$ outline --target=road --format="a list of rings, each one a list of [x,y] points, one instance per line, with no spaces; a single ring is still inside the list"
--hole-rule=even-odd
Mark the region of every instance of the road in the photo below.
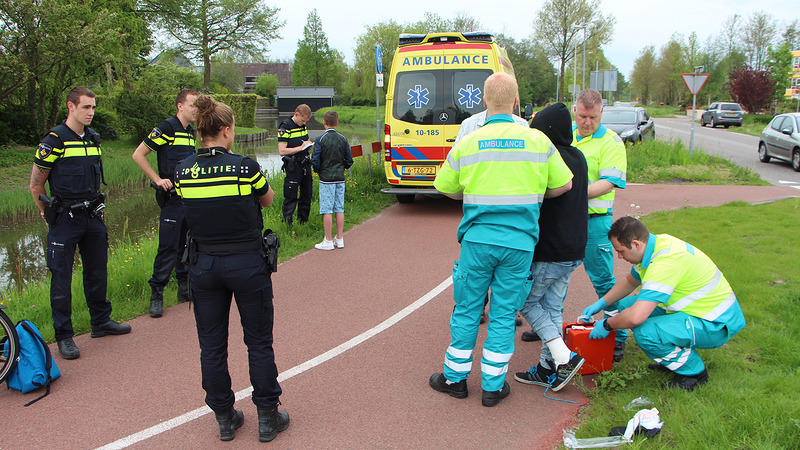
[[[699,123],[695,123],[695,129],[694,148],[709,154],[723,157],[740,166],[750,168],[756,172],[766,181],[775,185],[785,185],[800,189],[800,173],[793,171],[790,164],[778,161],[774,159],[769,163],[760,163],[757,153],[759,137],[734,132],[724,128],[701,127]],[[659,118],[655,120],[657,138],[667,140],[680,140],[688,146],[690,139],[691,125],[688,118]]]

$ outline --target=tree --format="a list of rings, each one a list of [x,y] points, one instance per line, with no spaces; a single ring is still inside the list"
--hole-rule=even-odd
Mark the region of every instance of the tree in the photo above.
[[[731,96],[735,102],[740,103],[749,113],[756,113],[761,111],[767,107],[774,91],[774,86],[775,82],[772,78],[770,73],[766,71],[760,71],[749,68],[744,68],[731,73],[731,78],[729,84],[729,89]]]
[[[400,34],[408,31],[406,27],[390,20],[372,25],[367,25],[365,32],[356,38],[355,63],[351,75],[346,82],[345,89],[346,94],[351,97],[353,104],[369,105],[373,104],[375,93],[375,48],[377,44],[381,45],[383,56],[382,62],[384,74],[391,74],[391,67],[394,54],[398,44],[398,38]]]
[[[263,0],[144,0],[143,10],[150,12],[158,21],[159,27],[178,42],[177,47],[203,61],[204,73],[204,88],[210,88],[212,57],[218,53],[229,50],[251,55],[255,57],[263,56],[269,42],[280,37],[278,32],[284,23],[277,18],[278,8],[269,8]]]
[[[791,50],[795,49],[800,48],[800,20],[796,19],[789,23],[786,27],[783,34],[782,33],[783,42],[786,42]]]
[[[733,16],[729,16],[723,24],[723,29],[718,38],[720,44],[724,50],[725,56],[729,56],[739,48],[741,39],[740,37],[742,33],[740,23],[741,16],[738,14],[734,14]]]
[[[212,59],[211,82],[211,90],[216,93],[224,93],[237,94],[243,91],[244,76],[240,65],[235,56],[229,52],[220,52],[219,56]]]
[[[299,41],[292,68],[292,83],[297,86],[319,86],[328,85],[334,87],[335,92],[340,92],[346,76],[347,68],[343,61],[343,54],[335,49],[330,48],[327,37],[323,29],[321,20],[315,8],[309,13],[303,35],[303,39]]]
[[[520,104],[531,103],[540,105],[545,103],[554,97],[556,88],[556,70],[547,56],[541,48],[527,39],[517,43],[514,39],[498,33],[495,37],[499,45],[505,48],[514,67],[519,89]]]
[[[644,48],[640,53],[634,64],[634,68],[631,77],[631,83],[633,90],[638,96],[642,104],[647,105],[651,96],[651,92],[655,90],[656,68],[656,61],[655,48],[651,45]]]
[[[676,34],[672,36],[669,42],[662,47],[657,64],[656,78],[658,87],[658,96],[669,104],[678,105],[681,97],[685,89],[684,83],[681,76],[686,70],[687,65],[683,57],[683,50],[681,45],[682,37]]]
[[[279,85],[279,81],[276,75],[272,74],[262,73],[256,80],[256,94],[267,99],[270,106],[274,105],[274,99]]]
[[[537,14],[534,26],[535,32],[532,40],[542,47],[548,56],[558,59],[560,67],[560,78],[564,79],[566,65],[575,56],[577,47],[583,45],[584,30],[576,26],[586,26],[585,33],[587,48],[587,52],[609,42],[613,33],[615,18],[610,15],[604,17],[600,11],[600,0],[547,0]],[[564,82],[560,90],[564,91]],[[559,92],[558,99],[562,97]]]
[[[773,40],[776,32],[776,25],[774,20],[767,14],[762,11],[756,11],[750,18],[744,29],[744,34],[743,39],[745,46],[744,50],[748,58],[748,64],[754,70],[759,71],[763,70],[763,64],[767,57],[769,47]]]
[[[792,63],[793,57],[791,51],[790,43],[786,41],[776,48],[771,48],[768,53],[768,58],[764,65],[766,71],[770,73],[771,77],[775,84],[772,99],[777,100],[781,100],[785,98],[785,90],[791,86]]]

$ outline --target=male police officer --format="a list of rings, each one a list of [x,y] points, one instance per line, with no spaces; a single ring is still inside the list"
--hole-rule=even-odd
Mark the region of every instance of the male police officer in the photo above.
[[[708,381],[708,374],[703,362],[695,348],[707,349],[720,347],[745,326],[745,319],[737,299],[724,276],[709,257],[695,247],[672,236],[651,234],[643,223],[633,217],[622,217],[613,224],[608,234],[612,244],[619,257],[633,264],[630,274],[620,280],[598,301],[584,310],[581,319],[588,322],[592,315],[608,307],[620,313],[596,323],[590,339],[603,339],[614,329],[632,329],[637,343],[648,357],[656,361],[649,368],[676,374],[665,386],[691,390]],[[627,297],[640,285],[640,294]]]
[[[306,223],[309,217],[312,198],[313,182],[309,151],[313,144],[309,139],[306,123],[311,119],[311,111],[307,104],[299,104],[292,117],[281,122],[278,131],[278,147],[279,153],[283,158],[284,164],[283,168],[286,174],[284,181],[284,200],[282,213],[284,221],[291,224],[296,209],[299,223]]]
[[[517,83],[512,75],[500,72],[487,77],[484,88],[489,119],[480,129],[465,136],[450,152],[434,182],[435,189],[453,198],[463,199],[464,216],[458,228],[457,238],[461,245],[460,261],[456,262],[453,276],[455,305],[450,322],[451,342],[445,354],[444,372],[431,375],[429,383],[434,390],[447,393],[456,398],[468,397],[466,380],[471,368],[481,312],[488,289],[492,290],[489,315],[488,335],[484,343],[481,367],[484,406],[496,406],[511,390],[504,377],[514,349],[515,317],[531,288],[530,274],[533,253],[538,237],[538,216],[543,197],[560,195],[570,189],[572,174],[553,145],[543,133],[512,122],[511,114],[517,93]]]
[[[603,107],[601,94],[597,91],[589,89],[579,92],[574,108],[575,124],[573,146],[582,151],[587,161],[589,186],[588,191],[588,237],[585,254],[584,267],[593,284],[598,297],[603,297],[614,284],[613,265],[614,260],[612,248],[607,236],[612,222],[612,214],[616,188],[625,189],[627,164],[625,146],[617,134],[601,124]],[[617,331],[614,353],[614,362],[623,359],[628,330]]]
[[[136,149],[132,156],[141,169],[149,178],[157,191],[156,196],[161,210],[159,224],[159,245],[154,261],[153,274],[149,282],[151,286],[150,317],[161,317],[163,313],[163,291],[174,268],[178,282],[178,303],[188,301],[187,270],[180,262],[185,246],[187,228],[183,206],[173,187],[176,164],[195,152],[195,129],[189,124],[195,120],[196,112],[194,102],[197,97],[197,92],[183,88],[176,97],[177,114],[158,125]],[[155,151],[157,155],[158,173],[153,170],[146,158],[151,151]]]
[[[91,319],[91,338],[124,334],[131,332],[130,325],[120,324],[110,319],[112,307],[106,296],[107,288],[107,259],[108,241],[107,230],[103,219],[104,197],[100,190],[100,184],[103,180],[100,141],[99,135],[87,126],[92,122],[96,105],[94,92],[80,86],[71,90],[66,96],[68,113],[66,121],[52,129],[39,145],[32,169],[29,189],[42,217],[48,223],[47,248],[47,265],[52,274],[50,295],[54,328],[59,352],[64,359],[78,359],[80,353],[72,338],[74,333],[71,321],[72,304],[71,285],[75,248],[79,248],[83,265],[83,281],[85,296]],[[47,205],[40,197],[46,195],[45,182],[49,182],[51,198]]]

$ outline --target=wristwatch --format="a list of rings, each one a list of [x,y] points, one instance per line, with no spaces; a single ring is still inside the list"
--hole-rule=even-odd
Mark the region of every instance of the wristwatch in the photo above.
[[[609,324],[607,319],[603,321],[603,328],[608,331],[610,332],[613,329]]]

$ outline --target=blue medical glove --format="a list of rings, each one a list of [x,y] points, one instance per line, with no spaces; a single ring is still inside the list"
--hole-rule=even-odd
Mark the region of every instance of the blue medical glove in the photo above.
[[[590,334],[589,339],[603,339],[607,337],[611,332],[604,328],[605,319],[599,321],[594,324],[594,328]]]
[[[607,305],[604,299],[600,298],[598,301],[584,309],[583,312],[579,318],[579,320],[586,323],[591,322],[591,316],[600,312],[607,307]]]

